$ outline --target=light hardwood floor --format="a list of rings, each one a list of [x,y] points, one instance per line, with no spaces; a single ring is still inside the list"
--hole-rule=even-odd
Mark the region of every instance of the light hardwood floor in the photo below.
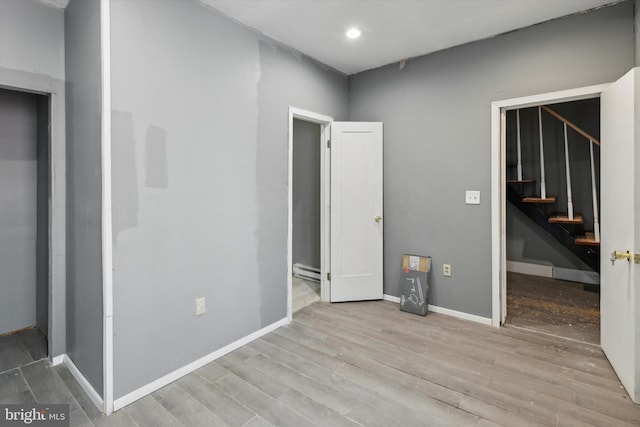
[[[107,417],[90,417],[93,423],[106,425],[173,426],[379,426],[640,426],[640,407],[630,401],[599,347],[508,328],[498,329],[433,313],[423,317],[401,312],[395,303],[377,301],[339,304],[316,303],[297,312],[292,322]]]
[[[294,276],[292,278],[292,310],[294,313],[305,307],[317,302],[321,299],[320,283],[312,280],[307,280]]]

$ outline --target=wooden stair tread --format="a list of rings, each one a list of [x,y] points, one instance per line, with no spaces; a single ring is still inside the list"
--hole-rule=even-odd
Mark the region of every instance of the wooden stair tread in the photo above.
[[[580,245],[599,246],[600,242],[596,240],[595,239],[595,234],[592,232],[586,232],[585,235],[581,236],[576,236],[575,240],[575,244]]]
[[[534,183],[537,181],[529,179],[524,179],[526,180],[507,180],[507,183],[510,184],[527,184]]]
[[[550,223],[567,224],[583,224],[584,222],[582,215],[578,214],[574,214],[574,217],[571,221],[568,216],[569,215],[564,214],[559,214],[548,217],[548,221]]]
[[[554,196],[550,196],[546,198],[531,197],[523,198],[522,201],[524,203],[547,203],[547,204],[551,203],[555,203],[556,199],[556,197]]]

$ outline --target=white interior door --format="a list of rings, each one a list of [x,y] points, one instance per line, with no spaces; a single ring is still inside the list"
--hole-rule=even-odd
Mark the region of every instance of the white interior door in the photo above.
[[[331,126],[331,225],[330,302],[382,299],[383,295],[383,123],[356,122],[333,122]]]
[[[640,355],[638,351],[640,343],[637,313],[640,308],[634,260],[618,260],[612,265],[610,258],[613,251],[635,252],[636,231],[640,231],[636,224],[640,209],[637,215],[634,191],[639,179],[634,172],[640,159],[634,143],[637,113],[634,109],[634,100],[637,96],[638,69],[633,69],[603,92],[601,98],[601,228],[602,232],[601,245],[601,346],[607,357],[630,396],[636,403],[640,403]]]

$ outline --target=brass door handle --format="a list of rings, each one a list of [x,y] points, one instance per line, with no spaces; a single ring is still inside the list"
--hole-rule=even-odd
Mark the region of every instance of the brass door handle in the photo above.
[[[632,255],[630,251],[623,252],[621,251],[613,251],[610,258],[612,265],[614,264],[616,260],[620,260],[625,259],[629,262],[631,261]]]
[[[382,217],[378,215],[379,216],[375,216],[374,218],[375,222],[379,223],[380,221],[381,223]]]

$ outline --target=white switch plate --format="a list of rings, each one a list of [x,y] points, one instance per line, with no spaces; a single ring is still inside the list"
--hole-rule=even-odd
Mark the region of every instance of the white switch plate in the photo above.
[[[452,276],[451,275],[451,265],[449,264],[443,264],[443,276],[448,277]]]
[[[196,315],[201,315],[206,313],[206,300],[205,296],[200,298],[196,298]]]
[[[471,190],[467,190],[466,192],[465,203],[468,204],[475,204],[479,205],[480,203],[480,191]]]

